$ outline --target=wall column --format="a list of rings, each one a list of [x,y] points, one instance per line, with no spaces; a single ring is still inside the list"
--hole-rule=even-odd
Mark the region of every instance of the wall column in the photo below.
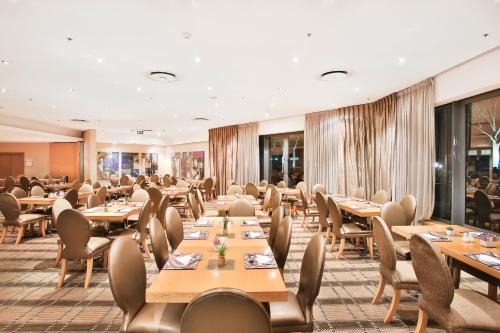
[[[93,182],[97,181],[97,157],[96,134],[96,129],[90,129],[83,132],[84,146],[84,179],[90,178]]]

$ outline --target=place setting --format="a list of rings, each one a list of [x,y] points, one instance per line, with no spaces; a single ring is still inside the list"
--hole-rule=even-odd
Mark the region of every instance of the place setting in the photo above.
[[[246,231],[242,231],[241,234],[243,240],[258,239],[266,239],[267,237],[263,231],[259,231],[245,230]]]
[[[194,224],[195,227],[210,227],[214,225],[213,221],[203,218],[199,218],[201,219],[196,220]]]
[[[254,219],[250,220],[242,220],[240,223],[241,226],[260,226],[259,222],[257,220],[253,220]]]
[[[196,253],[173,253],[165,264],[163,268],[165,270],[193,270],[197,269],[199,262],[203,259],[203,255]]]
[[[245,269],[267,269],[278,268],[276,261],[272,253],[265,252],[261,253],[251,252],[242,254],[244,255],[244,261]]]
[[[208,232],[206,231],[194,231],[186,234],[184,237],[185,240],[204,240],[208,239]]]

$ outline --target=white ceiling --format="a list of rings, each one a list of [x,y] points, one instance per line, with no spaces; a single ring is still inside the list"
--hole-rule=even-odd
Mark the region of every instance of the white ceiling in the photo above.
[[[0,60],[7,60],[9,64],[0,64],[0,87],[8,90],[0,95],[0,115],[13,115],[80,129],[97,128],[99,141],[166,144],[195,141],[206,138],[208,128],[231,124],[289,116],[367,102],[401,89],[500,45],[500,1],[496,0],[294,0],[239,0],[147,0],[141,1],[107,0],[2,0],[0,4]],[[145,73],[156,70],[170,71],[178,75],[180,81],[173,83],[160,83],[149,80]],[[317,79],[321,73],[333,69],[347,69],[352,75],[341,82],[324,82]],[[140,137],[129,131],[136,129],[153,129],[154,133]],[[76,124],[68,121],[72,118],[88,119],[90,123]],[[194,122],[193,117],[208,117],[210,122]],[[185,39],[182,32],[189,32],[193,37]]]

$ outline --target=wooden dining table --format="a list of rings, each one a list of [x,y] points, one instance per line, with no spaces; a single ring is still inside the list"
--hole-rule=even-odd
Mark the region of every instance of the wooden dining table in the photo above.
[[[207,205],[219,211],[219,214],[222,214],[228,211],[229,211],[232,202],[238,199],[244,199],[248,201],[255,209],[259,209],[262,207],[261,206],[260,202],[256,200],[253,196],[249,195],[237,195],[239,196],[231,195],[226,195],[222,196],[218,196],[217,200],[214,201]]]
[[[64,190],[71,189],[72,187],[72,183],[59,183],[55,184],[45,184],[44,187],[47,190]]]
[[[35,205],[43,205],[48,206],[53,205],[54,202],[58,199],[62,199],[65,197],[51,197],[32,196],[30,197],[19,198],[18,201],[20,204]],[[91,193],[78,193],[78,198],[79,200],[83,200],[87,199],[90,194]]]
[[[250,252],[271,252],[266,239],[254,239],[244,240],[241,236],[241,231],[252,230],[263,230],[258,226],[240,226],[242,220],[256,220],[255,216],[250,217],[231,217],[227,235],[223,235],[222,218],[218,217],[202,218],[211,220],[214,225],[207,227],[193,227],[193,231],[200,230],[208,230],[208,240],[183,240],[175,252],[180,253],[200,253],[203,257],[195,270],[161,270],[146,291],[146,301],[154,303],[188,303],[201,293],[214,288],[234,288],[242,290],[261,302],[286,301],[288,296],[288,292],[278,268],[252,269],[246,269],[244,265],[244,254]],[[226,266],[219,268],[217,264],[218,254],[213,247],[213,241],[215,237],[227,237],[229,249],[226,255]]]
[[[380,216],[380,213],[382,205],[362,199],[360,199],[342,195],[335,194],[333,195],[327,195],[327,197],[331,197],[338,204],[339,208],[351,214],[361,217],[369,217]]]
[[[166,187],[160,190],[163,196],[167,196],[167,195],[171,198],[173,198],[181,196],[186,196],[189,192],[189,188],[170,187]]]
[[[450,241],[435,241],[431,243],[448,257],[448,263],[452,272],[455,287],[458,288],[460,280],[460,271],[463,270],[487,282],[488,282],[488,297],[496,301],[497,297],[498,286],[500,286],[500,271],[494,268],[484,264],[465,255],[469,253],[482,253],[491,252],[500,257],[500,241],[497,241],[495,248],[487,248],[480,245],[479,239],[474,238],[472,242],[462,242],[462,236],[464,232],[475,232],[476,230],[461,226],[456,225],[452,225],[454,232],[454,236],[446,236]],[[446,230],[450,225],[433,224],[435,225],[401,226],[392,226],[391,231],[408,239],[414,234],[429,232],[445,236]]]
[[[107,193],[109,194],[124,193],[130,191],[132,188],[133,187],[128,185],[125,185],[121,186],[117,186],[107,187]],[[100,188],[94,188],[94,192],[98,192]]]
[[[143,204],[144,203],[120,203],[110,204],[105,207],[103,205],[89,209],[83,210],[82,212],[89,220],[94,221],[122,222],[132,215],[139,213]]]

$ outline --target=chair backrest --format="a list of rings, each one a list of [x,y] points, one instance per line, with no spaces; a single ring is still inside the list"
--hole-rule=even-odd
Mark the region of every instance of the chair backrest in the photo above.
[[[165,228],[165,217],[166,209],[169,207],[170,203],[170,198],[167,194],[167,196],[163,197],[159,205],[157,215],[158,220],[159,220],[164,228]]]
[[[184,180],[183,181],[182,179],[177,181],[176,186],[180,188],[187,188],[189,187],[189,183]]]
[[[268,242],[271,249],[274,249],[275,241],[277,232],[282,219],[284,214],[284,210],[282,206],[280,206],[272,212],[271,223],[270,229],[269,232],[269,238]]]
[[[480,176],[478,180],[478,185],[480,189],[486,189],[490,181],[489,177],[485,176]]]
[[[10,192],[15,186],[16,183],[15,178],[11,176],[7,176],[5,180],[5,188],[6,192]]]
[[[145,180],[143,180],[139,182],[138,185],[139,185],[141,189],[146,189],[147,185],[147,181]]]
[[[138,230],[140,234],[140,238],[136,240],[138,243],[142,243],[147,236],[147,229],[149,218],[150,218],[151,208],[152,203],[150,199],[147,199],[143,204],[140,211],[138,219]]]
[[[315,184],[312,189],[312,194],[314,195],[318,192],[320,192],[324,194],[327,194],[325,186],[321,184]]]
[[[305,195],[306,192],[301,188],[299,188],[301,203],[302,201],[302,206],[304,210],[307,210],[308,208],[308,203],[307,199]]]
[[[335,200],[332,199],[332,197],[329,197],[327,201],[328,212],[328,216],[332,224],[332,231],[335,236],[339,236],[341,232],[341,228],[343,223],[343,217],[340,209],[338,205]]]
[[[140,185],[138,184],[134,184],[132,188],[132,192],[135,192],[141,189],[142,189]]]
[[[199,219],[201,215],[198,201],[195,196],[194,193],[190,192],[188,195],[188,202],[194,217],[196,221],[197,220]]]
[[[118,186],[120,181],[118,178],[112,177],[109,180],[111,185],[114,187]]]
[[[100,187],[96,194],[97,194],[97,196],[101,202],[102,203],[104,203],[106,201],[107,195],[107,188],[105,187]]]
[[[365,188],[361,186],[362,187],[358,187],[353,195],[354,198],[363,199],[365,199]]]
[[[412,224],[413,221],[415,217],[417,205],[417,203],[416,199],[413,195],[409,194],[405,196],[400,200],[401,207],[402,205],[407,214],[408,221],[408,225]]]
[[[382,218],[376,216],[372,221],[373,235],[379,252],[380,260],[380,272],[385,278],[392,277],[392,273],[395,271],[396,265],[396,252],[395,254],[393,239],[390,231],[387,225]]]
[[[125,175],[121,177],[119,182],[121,186],[126,186],[130,185],[130,178],[127,176]]]
[[[30,193],[31,196],[43,196],[45,193],[44,189],[41,187],[37,185],[36,185],[32,187]]]
[[[170,177],[170,179],[171,185],[176,186],[178,182],[177,178],[174,176]]]
[[[18,199],[27,197],[28,195],[26,191],[23,188],[19,187],[15,187],[9,192]]]
[[[478,190],[474,192],[474,200],[476,204],[476,210],[478,217],[479,220],[482,221],[485,219],[489,219],[492,209],[492,203],[488,196],[482,191]]]
[[[389,228],[395,226],[408,225],[408,219],[406,211],[404,207],[400,203],[394,202],[388,202],[382,206],[381,210],[380,215]],[[401,236],[395,233],[391,233],[395,240],[403,240],[405,239]]]
[[[116,304],[124,311],[124,315],[121,332],[126,332],[129,324],[145,303],[146,281],[146,272],[145,263],[138,245],[131,237],[122,236],[113,241],[110,249],[109,256],[108,276],[111,290]]]
[[[184,232],[181,217],[176,209],[172,207],[168,207],[165,214],[165,223],[167,236],[170,246],[174,252],[182,241],[184,236]]]
[[[226,192],[227,195],[236,195],[234,194],[242,195],[243,193],[243,189],[238,185],[233,185],[229,186]]]
[[[151,218],[149,222],[150,228],[150,239],[153,251],[153,254],[159,271],[161,271],[164,266],[169,258],[168,240],[166,235],[165,230],[160,221],[156,218]]]
[[[242,291],[235,289],[224,289],[220,288],[206,291],[194,298],[187,306],[182,317],[180,332],[185,333],[203,333],[207,332],[228,333],[240,332],[241,333],[251,333],[255,332],[264,333],[271,333],[272,329],[269,315],[262,304]]]
[[[81,185],[79,180],[77,179],[73,181],[71,187],[71,188],[77,190],[77,192],[80,188],[80,184]]]
[[[21,188],[26,192],[30,191],[29,190],[29,186],[30,182],[28,178],[25,176],[21,176],[19,180]]]
[[[91,234],[90,224],[87,218],[79,211],[75,209],[67,209],[60,212],[57,221],[57,232],[64,246],[62,254],[62,257],[68,259],[86,259],[90,251],[87,247]]]
[[[284,267],[286,263],[286,260],[288,255],[291,242],[292,230],[292,218],[289,216],[285,216],[282,220],[279,225],[278,230],[276,235],[273,249],[273,253],[281,273],[283,274]]]
[[[149,184],[149,188],[157,188],[158,190],[159,186],[158,184],[154,182],[150,182]]]
[[[13,224],[11,223],[17,224],[17,220],[20,214],[21,208],[19,203],[15,196],[10,193],[2,193],[0,196],[0,210],[4,217],[4,224]]]
[[[256,185],[252,183],[248,183],[245,187],[245,192],[247,195],[251,195],[257,198],[259,197],[259,193],[258,189]]]
[[[96,189],[100,188],[103,186],[98,182],[97,181],[93,184],[93,188]]]
[[[386,191],[384,190],[379,190],[372,196],[371,201],[380,204],[385,204],[388,200],[388,195]]]
[[[143,175],[139,175],[136,179],[136,183],[140,184],[141,182],[146,180],[145,176]]]
[[[269,203],[269,209],[273,210],[280,206],[281,204],[282,196],[281,194],[274,185],[270,184],[268,185],[271,192],[271,197]]]
[[[54,223],[57,228],[57,221],[60,213],[65,210],[68,209],[72,209],[72,207],[70,203],[65,199],[56,199],[53,204],[52,207],[52,214]]]
[[[201,192],[199,187],[197,187],[195,192],[195,196],[198,201],[200,210],[201,211],[201,215],[205,214],[205,201],[203,196]]]
[[[67,192],[66,193],[64,198],[72,205],[72,208],[76,208],[76,207],[78,203],[78,193],[76,189],[72,188]]]
[[[313,304],[320,290],[324,267],[326,250],[325,247],[325,241],[321,234],[318,233],[311,238],[303,256],[300,272],[299,288],[297,293],[297,297],[308,324],[312,324],[313,316]]]
[[[146,190],[142,189],[137,189],[131,196],[131,197],[130,201],[135,202],[145,202],[145,201],[150,199],[149,194]]]
[[[92,180],[91,179],[87,179],[83,182],[86,184],[92,185]]]
[[[203,185],[203,189],[204,189],[207,196],[211,195],[214,184],[214,182],[213,178],[208,178],[204,181]]]
[[[266,180],[262,180],[259,182],[259,186],[262,187],[266,187],[268,185],[268,181]]]
[[[449,308],[454,296],[454,287],[451,275],[450,270],[444,261],[441,255],[424,236],[417,234],[413,234],[410,240],[411,261],[420,287],[422,300],[418,300],[432,305],[438,312]]]
[[[163,178],[163,185],[167,187],[169,187],[171,184],[170,177],[167,175],[166,174]]]
[[[315,192],[317,208],[319,213],[319,221],[320,225],[324,227],[328,227],[328,224],[327,219],[329,215],[329,213],[326,200],[324,194],[320,192]]]
[[[96,194],[92,194],[87,197],[87,208],[92,208],[100,206],[102,203],[98,196]]]
[[[36,186],[41,187],[43,189],[44,187],[42,183],[37,180],[34,180],[30,182],[30,189],[31,189]]]
[[[266,212],[269,210],[270,206],[271,199],[272,195],[272,190],[269,188],[268,188],[265,193],[263,203],[262,209],[265,213]]]
[[[246,199],[238,199],[231,202],[228,213],[228,216],[234,217],[243,216],[255,216],[255,210],[251,203]]]
[[[280,180],[276,186],[278,188],[286,188],[287,186],[285,181],[283,180],[281,180],[281,182]]]
[[[156,174],[152,175],[150,178],[150,182],[157,183],[161,182],[160,181],[160,179],[158,175]]]
[[[158,188],[152,187],[151,187],[147,189],[147,193],[149,194],[149,197],[152,202],[153,205],[152,206],[151,213],[153,214],[157,214],[161,200],[162,200],[163,196],[161,192]]]
[[[305,182],[303,181],[302,181],[298,183],[297,182],[296,189],[301,189],[304,193],[308,193],[307,190],[307,186]]]

